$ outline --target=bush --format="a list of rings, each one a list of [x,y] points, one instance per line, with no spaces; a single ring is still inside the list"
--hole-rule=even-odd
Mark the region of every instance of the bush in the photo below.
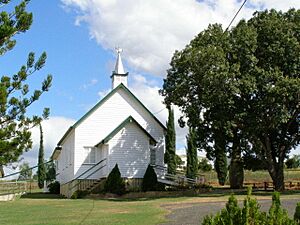
[[[148,165],[147,169],[144,175],[142,185],[142,190],[145,191],[156,191],[157,189],[158,182],[157,180],[157,176],[152,166],[150,165]]]
[[[290,169],[295,168],[299,168],[300,166],[300,155],[295,155],[292,157],[287,159],[285,163],[287,167],[288,168]]]
[[[203,172],[208,172],[212,170],[212,166],[209,162],[208,159],[204,158],[200,160],[199,159],[198,166],[198,170],[202,171]]]
[[[251,188],[248,188],[248,193],[246,198],[244,201],[243,208],[240,208],[237,203],[237,200],[233,194],[229,199],[225,209],[221,210],[216,216],[206,216],[203,221],[201,225],[221,225],[225,224],[240,225],[249,225],[247,224],[256,225],[264,224],[273,225],[296,225],[296,222],[289,218],[286,210],[281,207],[279,193],[275,191],[272,198],[272,206],[270,207],[269,214],[260,211],[260,206],[256,199],[251,199]]]
[[[47,186],[48,188],[50,193],[53,194],[60,194],[60,183],[57,181],[51,183]]]
[[[72,194],[71,199],[79,199],[85,197],[88,193],[88,191],[84,190],[78,190],[76,191]]]
[[[104,186],[104,191],[110,193],[121,195],[125,193],[125,183],[121,177],[121,175],[117,163],[114,168],[112,170],[108,176]]]
[[[300,225],[300,201],[299,204],[298,202],[295,210],[294,219],[296,223]]]

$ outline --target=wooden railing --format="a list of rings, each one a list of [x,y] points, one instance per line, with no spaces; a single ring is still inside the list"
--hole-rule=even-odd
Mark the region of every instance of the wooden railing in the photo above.
[[[0,182],[0,195],[12,194],[26,192],[28,189],[28,182],[26,181],[17,181],[13,182]]]
[[[105,158],[101,160],[97,163],[88,169],[78,176],[71,181],[78,180],[79,180],[78,182],[73,185],[70,189],[71,190],[75,188],[80,185],[83,180],[88,178],[92,176],[94,174],[99,171],[106,166],[106,164],[99,166],[99,165],[106,161],[106,158]],[[99,167],[100,168],[96,168],[98,165]],[[91,170],[96,169],[93,171]],[[90,172],[92,173],[89,173]]]
[[[250,186],[254,189],[262,189],[266,191],[269,190],[274,190],[274,187],[273,182],[244,182],[245,187],[246,186]],[[284,182],[285,189],[288,190],[300,190],[300,181],[286,181],[288,182]]]
[[[183,184],[194,185],[200,183],[202,183],[202,185],[205,181],[205,177],[203,176],[196,177],[195,179],[190,178],[186,177],[184,173],[176,171],[176,174],[171,174],[167,173],[167,167],[166,167],[159,165],[150,165],[156,170],[157,176],[160,179],[174,182],[174,185],[179,185]]]

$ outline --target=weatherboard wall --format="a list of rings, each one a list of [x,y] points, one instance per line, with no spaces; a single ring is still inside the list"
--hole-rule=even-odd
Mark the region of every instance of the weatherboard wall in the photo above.
[[[69,134],[62,144],[62,150],[57,160],[58,162],[58,171],[56,171],[58,175],[57,180],[62,184],[66,183],[70,181],[74,178],[74,157],[75,137],[75,132],[74,130],[69,133]]]
[[[156,120],[129,94],[121,88],[119,89],[102,104],[86,117],[79,124],[75,129],[76,133],[75,144],[74,171],[75,177],[81,173],[85,169],[82,165],[85,159],[84,147],[94,146],[107,136],[110,133],[130,115],[147,131],[154,137],[157,142],[156,157],[156,164],[163,165],[164,143],[164,130]]]
[[[108,173],[112,170],[117,163],[122,177],[131,178],[143,178],[145,172],[150,161],[150,153],[149,148],[150,138],[133,122],[129,123],[114,136],[108,143],[109,148],[108,167]]]

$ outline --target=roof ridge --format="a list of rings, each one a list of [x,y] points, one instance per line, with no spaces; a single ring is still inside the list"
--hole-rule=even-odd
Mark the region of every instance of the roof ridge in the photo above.
[[[117,87],[113,89],[103,98],[97,103],[86,113],[69,128],[60,140],[57,145],[61,145],[61,144],[63,141],[74,128],[75,128],[83,121],[100,106],[106,101],[115,93],[120,89],[122,88],[123,89],[139,103],[154,119],[165,131],[166,129],[166,128],[153,114],[135,95],[123,84],[121,82]]]

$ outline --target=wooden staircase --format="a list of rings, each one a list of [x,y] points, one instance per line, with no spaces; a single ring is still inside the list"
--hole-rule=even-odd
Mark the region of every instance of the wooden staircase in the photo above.
[[[185,184],[189,186],[192,186],[196,184],[201,184],[205,183],[205,179],[204,176],[197,177],[196,179],[192,179],[187,177],[183,174],[181,173],[171,174],[167,173],[167,167],[162,166],[158,165],[152,165],[157,175],[158,181],[158,182],[163,183],[167,185],[174,186],[184,185]]]

